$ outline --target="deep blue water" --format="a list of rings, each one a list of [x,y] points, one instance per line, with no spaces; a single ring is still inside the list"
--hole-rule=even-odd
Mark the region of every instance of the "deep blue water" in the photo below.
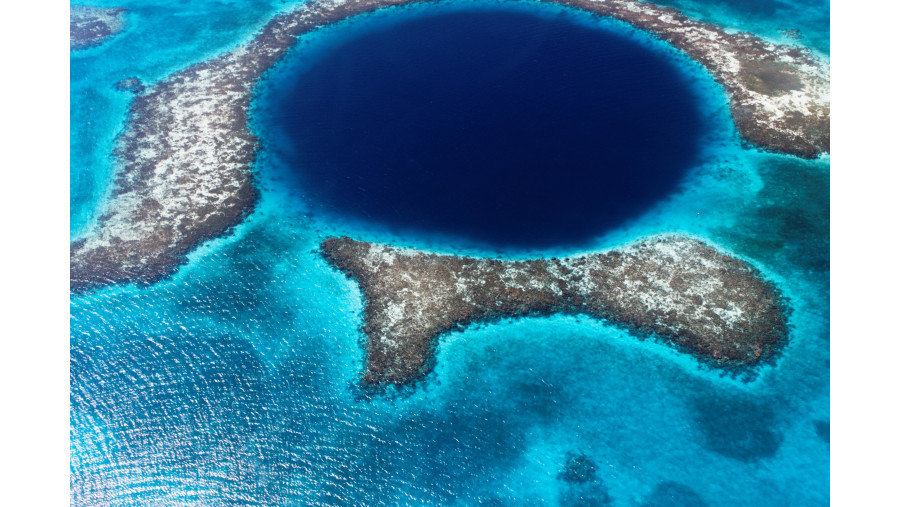
[[[743,148],[734,134],[723,92],[704,71],[668,46],[616,24],[529,3],[503,10],[572,23],[639,42],[652,54],[665,54],[698,103],[703,127],[696,160],[684,173],[680,184],[646,210],[580,246],[560,245],[505,250],[506,257],[565,255],[614,246],[647,234],[675,230],[702,237],[754,263],[784,289],[792,305],[790,343],[779,360],[750,383],[717,374],[687,356],[590,319],[563,317],[502,322],[453,333],[440,342],[436,370],[419,389],[395,399],[360,400],[355,385],[363,358],[359,332],[362,298],[356,286],[321,260],[314,247],[327,235],[338,234],[474,255],[495,254],[495,248],[428,231],[396,231],[380,223],[326,211],[298,175],[272,118],[270,99],[332,48],[394,24],[395,15],[413,21],[494,4],[478,0],[370,15],[306,37],[264,81],[254,104],[253,128],[264,143],[255,169],[262,196],[258,209],[230,235],[204,244],[174,277],[148,288],[114,287],[71,299],[71,480],[73,505],[565,505],[610,503],[614,505],[821,506],[829,504],[829,313],[829,159],[807,161]],[[72,55],[72,235],[84,232],[103,205],[112,170],[111,145],[124,120],[129,96],[112,88],[114,81],[136,74],[148,83],[245,40],[284,4],[279,1],[104,0],[101,5],[124,5],[131,10],[128,29],[106,45]],[[749,27],[768,37],[793,16],[807,39],[827,40],[827,6],[802,1],[777,3],[771,12],[760,6],[771,1],[725,3],[690,1],[703,16],[729,27]],[[593,479],[582,483],[565,481],[561,470],[572,454],[587,456],[594,464]]]
[[[562,16],[550,18],[516,10],[480,10],[420,16],[394,16],[392,25],[356,30],[357,37],[337,44],[320,41],[316,61],[298,68],[297,75],[279,75],[279,88],[267,102],[269,122],[260,128],[278,129],[278,138],[290,144],[272,148],[286,153],[314,204],[329,212],[379,222],[397,230],[436,231],[502,247],[547,246],[582,243],[647,210],[657,200],[671,193],[697,158],[704,129],[697,96],[669,56],[617,31],[586,26]]]

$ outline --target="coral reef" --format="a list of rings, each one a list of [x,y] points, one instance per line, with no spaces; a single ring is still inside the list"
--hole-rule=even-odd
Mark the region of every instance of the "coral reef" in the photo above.
[[[99,45],[109,38],[122,30],[125,26],[124,17],[125,9],[120,7],[116,8],[82,6],[72,5],[70,9],[70,50],[82,49]]]
[[[433,369],[433,357],[437,336],[473,323],[523,316],[544,316],[557,313],[589,315],[621,326],[640,336],[655,336],[718,367],[738,367],[754,365],[774,355],[787,338],[786,305],[777,288],[747,263],[724,254],[698,240],[676,235],[653,236],[611,252],[567,258],[509,261],[443,255],[340,238],[329,238],[321,246],[322,255],[335,267],[358,282],[365,299],[363,331],[367,337],[366,363],[363,384],[375,388],[413,383]]]

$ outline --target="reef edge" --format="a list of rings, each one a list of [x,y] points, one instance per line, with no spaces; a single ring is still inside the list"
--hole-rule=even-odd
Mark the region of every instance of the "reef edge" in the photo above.
[[[637,337],[654,337],[713,366],[728,369],[752,367],[773,358],[788,339],[788,304],[778,288],[747,262],[725,254],[697,239],[672,234],[648,237],[612,251],[572,257],[515,261],[445,255],[340,237],[326,239],[320,246],[321,255],[335,268],[358,283],[364,299],[362,332],[366,338],[365,370],[360,380],[363,386],[376,391],[415,384],[433,370],[435,349],[440,336],[476,323],[529,316],[547,316],[555,314],[587,315],[628,330]]]

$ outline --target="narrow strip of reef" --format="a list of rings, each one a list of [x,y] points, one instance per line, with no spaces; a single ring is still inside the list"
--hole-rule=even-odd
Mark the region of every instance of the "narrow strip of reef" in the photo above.
[[[389,385],[403,386],[416,382],[433,369],[436,340],[440,335],[472,324],[510,317],[585,314],[622,327],[639,336],[654,336],[717,367],[749,367],[773,356],[787,339],[786,304],[777,288],[748,263],[726,255],[698,240],[672,234],[647,238],[615,251],[561,259],[506,261],[437,254],[335,237],[322,242],[321,252],[330,264],[358,282],[365,300],[362,330],[367,338],[365,371],[361,380],[365,386],[379,390]]]
[[[250,213],[258,197],[250,168],[258,145],[247,124],[250,103],[256,82],[295,43],[297,36],[350,17],[385,7],[442,0],[312,0],[292,12],[276,16],[250,42],[226,54],[189,67],[148,88],[132,101],[127,126],[116,147],[117,174],[107,210],[91,233],[71,244],[70,285],[75,293],[116,283],[152,283],[172,273],[185,259],[186,254],[204,240],[224,234]],[[680,49],[704,65],[727,92],[736,125],[744,139],[763,148],[809,158],[829,151],[829,97],[828,66],[804,48],[774,45],[748,34],[729,34],[717,26],[692,20],[675,10],[636,0],[543,0],[618,19],[652,33]]]
[[[119,32],[125,27],[124,16],[126,9],[119,7],[108,8],[72,5],[70,9],[70,50],[82,49],[102,44],[105,40]]]

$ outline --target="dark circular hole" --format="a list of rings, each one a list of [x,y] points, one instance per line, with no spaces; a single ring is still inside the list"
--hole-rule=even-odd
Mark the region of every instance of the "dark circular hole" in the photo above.
[[[500,247],[539,247],[581,243],[638,215],[673,190],[696,159],[702,128],[697,98],[672,57],[614,29],[591,27],[565,16],[551,16],[504,9],[460,11],[414,16],[398,14],[389,24],[357,33],[330,45],[289,79],[281,79],[266,107],[279,141],[313,205],[323,211],[382,224],[394,230],[448,234]]]

